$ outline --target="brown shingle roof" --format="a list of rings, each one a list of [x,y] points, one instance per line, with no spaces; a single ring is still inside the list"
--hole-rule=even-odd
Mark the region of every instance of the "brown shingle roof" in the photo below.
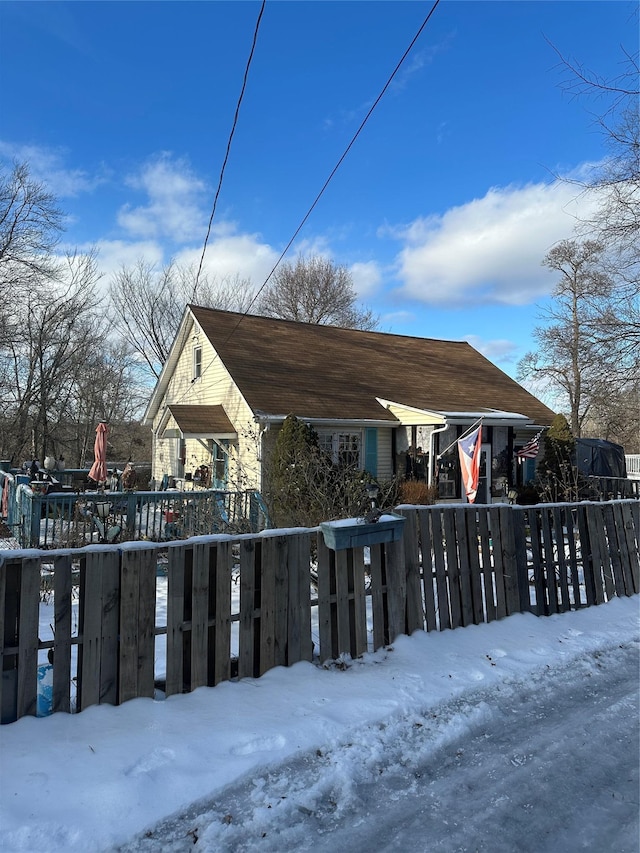
[[[377,397],[416,408],[438,411],[477,411],[484,408],[520,413],[541,424],[549,424],[555,413],[465,342],[456,342],[361,331],[240,314],[190,306],[192,312],[254,412],[277,415],[293,413],[302,417],[336,419],[394,419],[390,412],[377,402]]]
[[[222,405],[169,405],[169,410],[183,434],[235,434],[235,429],[228,417]]]

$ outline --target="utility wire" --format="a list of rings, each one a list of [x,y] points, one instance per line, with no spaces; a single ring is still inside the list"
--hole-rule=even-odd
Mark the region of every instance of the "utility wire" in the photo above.
[[[266,2],[266,0],[263,0],[256,23],[254,31],[251,49],[245,68],[241,90],[237,103],[231,130],[228,140],[224,159],[221,170],[212,208],[202,252],[196,276],[192,293],[191,301],[195,302],[199,280],[215,214],[218,200],[222,185],[224,175],[230,152],[231,144],[234,136],[240,109],[246,88],[249,71],[252,61],[257,41],[258,33]]]
[[[270,280],[272,276],[308,219],[334,176],[362,131],[374,110],[384,95],[435,11],[441,0],[436,0],[407,48],[395,67],[384,86],[325,182],[265,280],[252,299],[248,307],[242,314],[235,325],[224,340],[223,344],[229,340],[249,313],[251,308]],[[201,370],[201,377],[216,362],[219,357],[217,353],[212,360]],[[178,400],[183,399],[189,391],[189,385]],[[257,23],[259,24],[262,13],[262,8]],[[254,46],[257,33],[257,26],[254,38]]]
[[[387,90],[429,21],[433,13],[439,4],[440,0],[435,0],[430,10],[408,47],[392,72],[384,86],[355,133],[298,226],[265,280],[256,293],[250,303],[225,341],[235,332],[242,321],[249,313],[252,307],[270,280],[273,274],[281,262],[307,221],[336,173],[365,126],[370,117]]]

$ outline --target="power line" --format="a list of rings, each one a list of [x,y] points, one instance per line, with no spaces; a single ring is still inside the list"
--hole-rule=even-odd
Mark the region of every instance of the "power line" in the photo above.
[[[441,0],[435,0],[430,10],[377,97],[331,172],[276,262],[265,280],[252,299],[247,309],[242,313],[237,322],[222,343],[225,344],[237,330],[243,320],[249,314],[250,310],[265,287],[315,208],[318,202],[362,131],[374,110],[384,95],[435,11]],[[201,377],[219,358],[218,353],[201,371]],[[187,395],[189,385],[179,399],[183,399]]]
[[[441,0],[435,0],[429,12],[409,45],[394,69],[341,156],[329,175],[309,208],[265,280],[256,293],[226,340],[235,332],[242,321],[249,313],[251,308],[262,292],[308,219],[336,173],[368,121],[373,112],[384,95],[424,29],[436,8]]]
[[[265,7],[266,0],[263,0],[255,26],[251,48],[244,72],[242,86],[238,100],[222,166],[212,208],[202,252],[194,284],[191,301],[195,302],[200,275],[202,268],[209,238],[226,167],[229,157],[231,145],[235,131],[239,115],[240,108],[246,88],[249,71],[252,61],[257,41],[258,32]]]

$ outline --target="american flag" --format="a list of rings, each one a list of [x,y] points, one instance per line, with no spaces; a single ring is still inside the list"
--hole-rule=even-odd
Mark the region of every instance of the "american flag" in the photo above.
[[[517,452],[517,457],[521,459],[525,458],[530,459],[536,458],[539,452],[540,440],[543,430],[540,430],[537,435],[533,438],[519,450]]]

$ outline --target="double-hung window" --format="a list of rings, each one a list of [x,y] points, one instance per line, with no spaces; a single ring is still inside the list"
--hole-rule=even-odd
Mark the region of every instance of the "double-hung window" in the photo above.
[[[362,432],[329,432],[319,431],[318,436],[320,449],[328,455],[333,463],[342,467],[362,468]]]
[[[202,346],[195,346],[193,349],[193,380],[200,379],[202,372]]]

